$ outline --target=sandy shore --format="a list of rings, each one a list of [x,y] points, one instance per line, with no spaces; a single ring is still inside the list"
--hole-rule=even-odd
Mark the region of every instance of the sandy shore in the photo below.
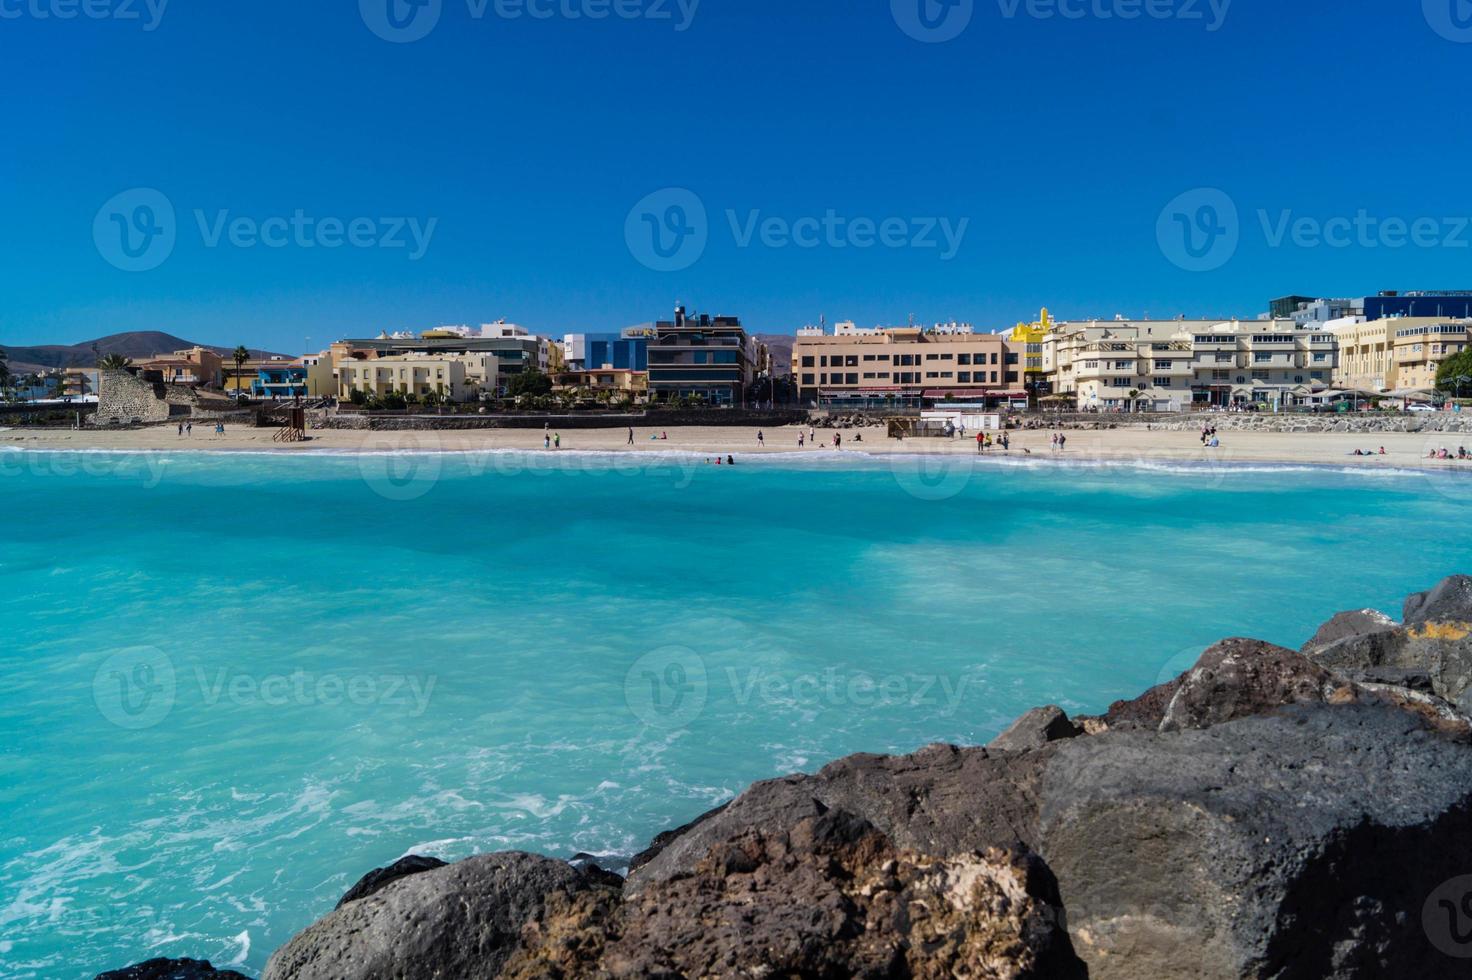
[[[1472,449],[1472,438],[1458,434],[1374,434],[1222,432],[1220,449],[1204,449],[1196,433],[1133,429],[1067,432],[1065,457],[1139,461],[1186,461],[1299,463],[1375,467],[1465,467],[1472,472],[1472,463],[1442,463],[1426,458],[1431,450],[1445,446],[1455,453],[1460,440]],[[219,437],[209,425],[197,426],[190,437],[180,438],[173,427],[121,431],[0,429],[0,447],[41,450],[164,451],[253,451],[290,453],[339,452],[543,450],[542,430],[502,430],[374,432],[350,430],[313,430],[307,443],[283,444],[272,441],[273,429],[232,428]],[[757,428],[693,427],[668,429],[668,439],[651,439],[660,431],[636,427],[634,443],[629,446],[627,429],[561,431],[562,451],[650,451],[748,455],[799,451],[798,436],[810,430],[787,427],[765,430],[765,444],[759,444]],[[879,428],[843,431],[843,450],[863,453],[976,454],[975,440],[889,440]],[[1048,430],[1009,433],[1012,456],[1055,457]],[[818,429],[818,449],[830,448],[835,431]],[[1356,449],[1377,454],[1366,458],[1352,455]],[[800,448],[813,452],[811,441]]]

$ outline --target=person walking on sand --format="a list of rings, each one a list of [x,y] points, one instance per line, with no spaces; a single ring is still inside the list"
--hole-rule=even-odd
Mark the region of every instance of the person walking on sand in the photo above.
[[[1010,440],[1008,435],[1004,432],[1000,437],[1001,446],[1004,452],[1010,452]]]
[[[550,450],[551,444],[550,432],[544,429],[544,449]]]
[[[983,454],[985,446],[984,439],[984,432],[978,432],[976,437],[977,449],[978,454]]]
[[[554,436],[554,447],[560,450],[560,432]]]
[[[186,423],[185,431],[186,437],[192,437],[192,422]]]
[[[1060,432],[1058,438],[1058,448],[1061,453],[1066,450],[1066,435]]]
[[[632,446],[635,444],[635,435],[634,430],[631,426],[628,430],[627,445]]]
[[[805,434],[800,431],[799,436],[798,448],[800,449],[804,448],[805,444]]]
[[[757,434],[757,438],[759,445],[759,447],[764,448],[764,432],[760,429]]]
[[[184,428],[182,420],[178,425],[178,437],[182,439],[184,432]]]

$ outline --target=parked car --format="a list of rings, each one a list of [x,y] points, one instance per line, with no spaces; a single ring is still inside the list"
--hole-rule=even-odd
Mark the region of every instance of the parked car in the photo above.
[[[1408,406],[1406,411],[1413,412],[1434,412],[1438,410],[1430,404],[1421,403],[1416,403]]]

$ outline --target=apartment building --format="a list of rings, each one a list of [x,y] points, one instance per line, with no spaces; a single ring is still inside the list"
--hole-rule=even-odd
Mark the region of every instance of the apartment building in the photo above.
[[[1423,321],[1420,317],[1388,320],[1394,362],[1395,376],[1394,390],[1430,390],[1435,387],[1437,374],[1442,361],[1467,349],[1472,342],[1472,319]]]
[[[908,327],[880,329],[876,332],[823,335],[807,332],[797,337],[792,354],[793,374],[802,403],[826,407],[918,406],[925,400],[961,400],[994,405],[1020,403],[1026,400],[1020,355],[1002,334],[980,334],[961,329],[940,331]]]
[[[135,365],[141,373],[157,375],[163,382],[170,383],[213,387],[221,385],[224,377],[223,359],[214,351],[200,346],[163,355],[156,355]]]
[[[648,337],[647,355],[649,396],[658,402],[687,397],[713,406],[734,406],[743,404],[745,392],[755,379],[765,355],[761,343],[746,333],[738,317],[687,314],[684,307],[677,307],[673,319],[634,329]]]
[[[1043,365],[1056,393],[1068,396],[1081,410],[1178,412],[1193,406],[1228,406],[1234,404],[1291,404],[1295,396],[1331,384],[1337,360],[1336,336],[1327,331],[1299,326],[1291,320],[1219,321],[1185,319],[1168,321],[1095,321],[1058,324],[1043,342]]]
[[[379,397],[394,393],[419,396],[436,394],[457,402],[470,402],[495,393],[498,386],[498,360],[493,354],[441,355],[411,354],[348,360],[338,363],[336,371],[339,385],[338,397],[349,401],[355,391]]]

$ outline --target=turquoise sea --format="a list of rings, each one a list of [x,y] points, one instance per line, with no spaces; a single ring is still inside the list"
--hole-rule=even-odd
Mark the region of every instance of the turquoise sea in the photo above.
[[[825,454],[716,467],[694,457],[563,455],[73,455],[0,450],[0,658],[0,977],[72,978],[155,956],[200,956],[257,974],[273,949],[330,907],[359,874],[413,851],[453,859],[498,848],[624,856],[758,779],[815,767],[852,751],[904,752],[937,740],[985,742],[1027,707],[1049,702],[1093,712],[1182,670],[1215,639],[1244,633],[1296,646],[1337,609],[1375,605],[1396,612],[1401,596],[1472,564],[1472,478],[1336,469],[904,459]]]

